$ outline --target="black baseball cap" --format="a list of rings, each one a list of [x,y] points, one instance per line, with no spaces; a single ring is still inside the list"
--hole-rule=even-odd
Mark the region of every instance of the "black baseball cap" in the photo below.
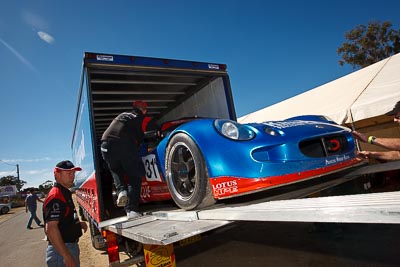
[[[59,162],[56,166],[55,169],[56,170],[71,170],[80,171],[83,169],[80,167],[75,167],[73,163],[71,161],[67,160]]]
[[[385,114],[390,116],[395,115],[400,112],[400,101],[398,101],[394,107],[393,110],[392,110]]]

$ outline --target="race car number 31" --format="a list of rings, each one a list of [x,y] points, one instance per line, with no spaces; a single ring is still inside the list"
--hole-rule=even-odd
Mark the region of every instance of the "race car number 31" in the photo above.
[[[157,167],[155,156],[154,154],[150,154],[142,158],[143,164],[144,164],[146,180],[149,181],[157,181],[161,182],[162,181]]]

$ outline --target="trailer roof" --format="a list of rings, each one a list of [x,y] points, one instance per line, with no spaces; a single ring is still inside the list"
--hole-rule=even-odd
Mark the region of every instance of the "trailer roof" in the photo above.
[[[123,111],[130,110],[134,100],[139,100],[146,101],[148,105],[148,115],[158,119],[164,114],[189,97],[206,85],[218,77],[227,76],[226,65],[222,64],[142,57],[104,54],[85,53],[84,62],[84,68],[87,72],[87,80],[92,98],[94,124],[96,129],[96,136],[99,137],[109,125],[113,118]]]

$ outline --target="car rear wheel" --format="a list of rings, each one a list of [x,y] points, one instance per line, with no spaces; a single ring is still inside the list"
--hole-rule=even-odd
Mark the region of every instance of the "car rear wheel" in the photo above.
[[[170,193],[176,204],[181,208],[187,210],[197,209],[209,206],[215,203],[203,157],[199,149],[193,140],[187,135],[182,133],[178,133],[172,137],[167,147],[166,164],[166,178]]]
[[[5,214],[9,212],[9,208],[5,206],[6,207],[2,207],[0,213],[1,214]]]

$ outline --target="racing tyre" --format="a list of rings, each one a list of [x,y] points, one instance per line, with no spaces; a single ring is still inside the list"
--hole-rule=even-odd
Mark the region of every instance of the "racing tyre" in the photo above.
[[[182,133],[178,133],[172,137],[168,145],[166,155],[166,178],[170,193],[176,204],[181,208],[187,210],[197,209],[209,206],[215,203],[203,157],[199,149],[193,140],[187,135]]]

